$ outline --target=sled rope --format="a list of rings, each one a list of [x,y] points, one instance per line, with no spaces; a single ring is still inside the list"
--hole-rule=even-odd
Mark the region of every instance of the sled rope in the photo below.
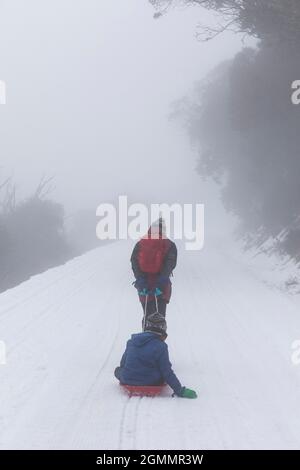
[[[156,308],[156,312],[159,313],[158,308],[158,306],[157,295],[155,295]]]
[[[148,295],[147,293],[145,300],[144,316],[143,319],[143,328],[142,328],[144,332],[146,321],[147,307],[148,299]]]

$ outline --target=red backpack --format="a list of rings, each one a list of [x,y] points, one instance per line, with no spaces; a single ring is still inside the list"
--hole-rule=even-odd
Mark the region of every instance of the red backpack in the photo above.
[[[138,259],[138,263],[140,268],[142,272],[154,274],[158,273],[161,271],[165,256],[170,247],[170,240],[163,238],[154,239],[148,238],[142,238],[139,243]]]

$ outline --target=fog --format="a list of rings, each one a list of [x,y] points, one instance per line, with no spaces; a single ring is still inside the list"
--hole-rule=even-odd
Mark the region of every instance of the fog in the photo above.
[[[23,281],[32,275],[61,264],[103,243],[96,238],[96,210],[100,203],[117,203],[120,195],[128,196],[128,203],[205,203],[205,247],[214,235],[230,238],[236,221],[225,212],[220,197],[220,189],[210,179],[204,184],[196,170],[200,149],[192,145],[186,129],[178,119],[170,119],[176,101],[181,100],[219,64],[234,57],[246,44],[253,44],[254,40],[229,31],[208,42],[201,42],[196,38],[200,23],[211,26],[217,21],[213,12],[198,7],[174,8],[155,20],[155,9],[148,0],[105,1],[93,0],[37,1],[6,0],[0,3],[0,80],[6,85],[6,104],[0,106],[0,257],[1,261],[0,292]],[[46,180],[53,177],[49,185]]]
[[[0,19],[0,47],[1,79],[7,82],[7,105],[0,108],[1,177],[13,175],[19,195],[25,196],[36,187],[42,175],[55,176],[55,189],[51,196],[64,205],[68,213],[88,207],[93,209],[102,201],[115,199],[119,194],[126,194],[134,200],[177,200],[198,195],[191,188],[201,184],[195,173],[195,157],[187,137],[182,129],[168,119],[171,103],[182,96],[200,79],[222,60],[233,57],[243,46],[240,35],[228,32],[212,41],[201,43],[195,37],[199,20],[208,24],[214,20],[212,14],[199,8],[175,9],[157,20],[153,19],[154,10],[147,0],[106,1],[92,0],[54,0],[50,2],[9,0],[1,2]]]
[[[195,449],[186,457],[202,457],[196,449],[299,449],[300,422],[299,397],[300,331],[299,310],[300,278],[300,131],[300,0],[280,0],[0,0],[0,449],[135,449],[150,449],[152,462],[157,448],[160,463],[165,448],[173,451],[163,457],[181,463],[182,449]],[[109,450],[104,456],[107,464],[112,463]]]

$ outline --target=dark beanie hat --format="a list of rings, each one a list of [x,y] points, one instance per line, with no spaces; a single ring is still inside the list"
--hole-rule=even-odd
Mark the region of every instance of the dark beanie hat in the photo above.
[[[149,235],[151,239],[153,230],[155,234],[153,238],[158,238],[156,234],[157,229],[159,232],[159,238],[166,238],[166,225],[165,221],[161,216],[160,218],[153,222],[150,226],[148,230],[148,235]]]
[[[165,319],[162,315],[157,312],[155,312],[147,317],[144,331],[157,333],[158,334],[162,336],[167,336],[167,324]]]

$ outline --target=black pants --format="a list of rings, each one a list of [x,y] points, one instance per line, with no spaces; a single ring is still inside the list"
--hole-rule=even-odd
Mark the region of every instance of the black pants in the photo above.
[[[157,311],[164,317],[166,316],[166,312],[167,302],[162,298],[158,297],[157,300],[157,306],[155,299],[147,302],[147,304],[145,303],[141,303],[143,311],[143,316],[142,325],[144,331],[144,326],[149,315],[153,314]],[[146,306],[146,310],[145,312],[145,308]]]

